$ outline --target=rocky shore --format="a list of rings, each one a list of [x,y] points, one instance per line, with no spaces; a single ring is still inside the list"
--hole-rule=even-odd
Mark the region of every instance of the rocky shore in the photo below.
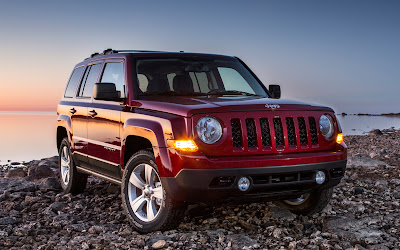
[[[349,149],[349,160],[346,176],[336,188],[331,202],[322,213],[312,216],[297,216],[270,203],[226,204],[222,206],[191,206],[184,216],[184,220],[176,230],[146,234],[139,234],[131,228],[121,206],[120,187],[90,176],[86,191],[78,195],[63,194],[57,181],[57,157],[28,162],[23,165],[15,163],[0,167],[0,248],[29,249],[126,249],[130,248],[149,249],[265,249],[393,249],[400,249],[400,131],[393,130],[376,131],[368,135],[344,137]]]

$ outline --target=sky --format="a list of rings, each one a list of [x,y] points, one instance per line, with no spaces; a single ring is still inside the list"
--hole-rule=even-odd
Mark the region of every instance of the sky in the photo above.
[[[285,0],[267,1],[152,1],[39,1],[0,1],[0,111],[55,111],[73,67],[94,52],[101,52],[106,48],[195,52],[231,55],[239,57],[252,69],[265,85],[281,84],[283,98],[294,99],[333,107],[337,113],[377,113],[400,112],[400,1],[372,1],[364,0],[342,1],[289,1]]]

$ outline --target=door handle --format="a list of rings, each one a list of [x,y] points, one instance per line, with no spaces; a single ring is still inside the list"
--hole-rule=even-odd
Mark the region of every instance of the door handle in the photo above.
[[[75,114],[77,111],[73,108],[71,108],[70,111],[71,114]]]
[[[91,110],[93,111],[89,111],[89,115],[93,118],[97,115],[97,111],[96,113],[95,110]]]

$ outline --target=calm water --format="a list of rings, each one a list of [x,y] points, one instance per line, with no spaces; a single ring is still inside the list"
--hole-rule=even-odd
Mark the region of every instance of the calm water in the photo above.
[[[338,118],[341,124],[344,135],[361,135],[369,132],[374,129],[385,129],[389,128],[394,127],[399,130],[400,126],[400,117],[373,116],[352,116],[354,115],[343,116],[337,115]]]
[[[0,112],[0,164],[8,161],[6,160],[17,161],[28,161],[57,155],[56,144],[56,113],[30,112],[23,112],[19,113],[13,112]],[[383,129],[393,127],[400,128],[400,117],[364,116],[350,116],[338,116],[342,126],[345,135],[359,135],[375,129]]]
[[[57,155],[56,142],[56,122],[57,116],[55,112],[0,112],[0,161],[4,163],[6,160],[19,161],[29,161],[35,159],[39,159],[52,156]]]

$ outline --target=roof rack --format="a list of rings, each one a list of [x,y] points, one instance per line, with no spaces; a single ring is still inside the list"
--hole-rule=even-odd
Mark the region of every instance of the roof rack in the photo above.
[[[164,51],[160,51],[142,50],[114,50],[110,48],[109,48],[100,53],[96,52],[94,53],[89,57],[85,59],[85,60],[99,56],[112,54],[119,53],[139,52],[166,52]],[[183,52],[182,50],[181,52]]]

